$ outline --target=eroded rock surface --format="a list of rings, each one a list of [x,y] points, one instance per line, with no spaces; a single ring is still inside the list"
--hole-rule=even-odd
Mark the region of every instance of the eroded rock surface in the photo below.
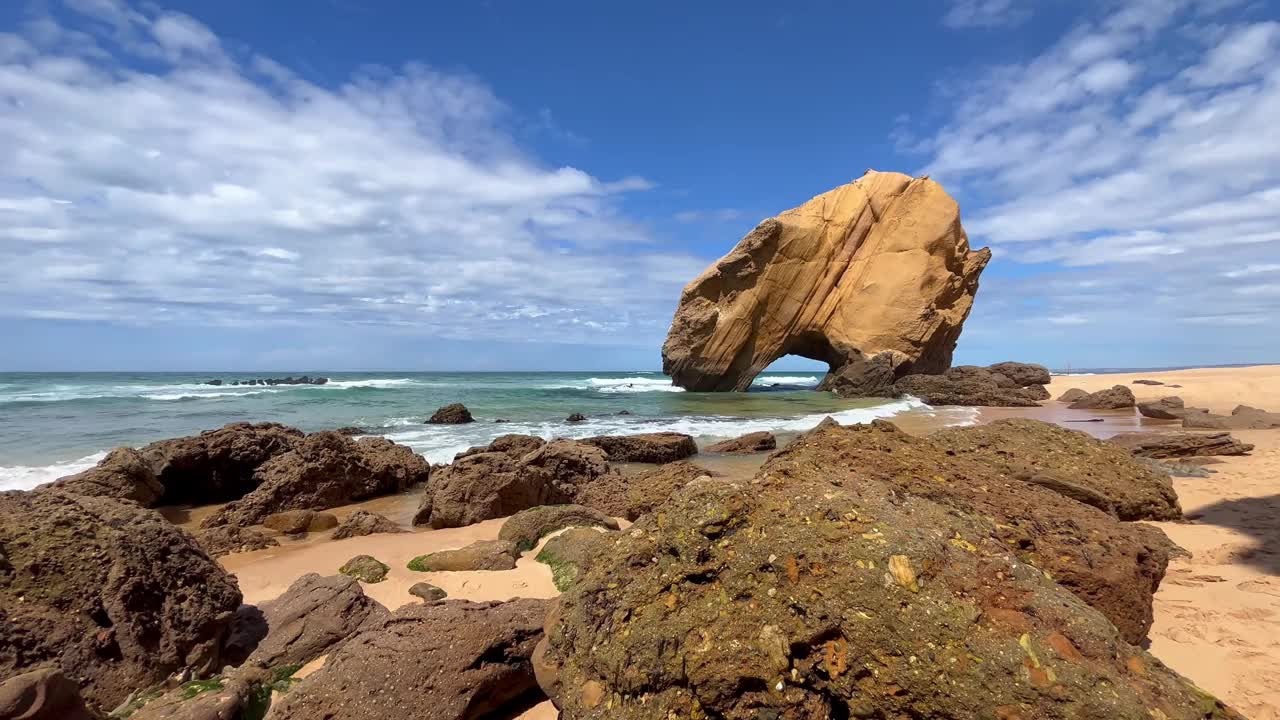
[[[548,540],[536,557],[536,561],[545,564],[551,569],[553,582],[557,589],[563,592],[572,586],[582,572],[603,552],[617,535],[589,528],[574,527]]]
[[[1248,406],[1241,405],[1234,408],[1230,416],[1216,415],[1200,409],[1194,409],[1182,415],[1183,427],[1201,429],[1224,429],[1228,430],[1263,429],[1280,428],[1280,413],[1270,412]]]
[[[1138,402],[1137,407],[1139,413],[1145,417],[1156,419],[1174,420],[1181,419],[1187,412],[1199,410],[1186,408],[1183,400],[1176,396],[1169,396],[1152,401]]]
[[[576,502],[596,509],[611,517],[621,517],[632,521],[664,502],[678,489],[698,478],[710,475],[705,468],[683,461],[663,465],[637,474],[625,475],[618,473],[609,473],[586,485],[576,496]]]
[[[253,528],[230,526],[219,526],[219,527],[197,530],[193,534],[198,543],[213,557],[219,557],[229,554],[259,550],[280,545],[278,541],[269,534]]]
[[[263,527],[285,534],[298,534],[310,532],[317,532],[334,528],[338,525],[337,517],[330,513],[306,509],[300,510],[289,510],[271,514],[262,519]]]
[[[534,548],[543,537],[561,529],[575,526],[582,527],[599,527],[615,530],[620,529],[617,521],[596,509],[576,504],[561,505],[541,506],[520,511],[506,520],[500,530],[498,538],[515,544],[517,551],[523,552]]]
[[[1255,445],[1238,441],[1227,432],[1197,433],[1182,432],[1174,433],[1146,432],[1120,433],[1110,438],[1110,441],[1128,450],[1134,455],[1152,458],[1174,458],[1225,455],[1242,455],[1252,451]]]
[[[746,434],[735,438],[712,444],[705,448],[705,452],[740,454],[749,454],[772,451],[777,447],[776,437],[772,433],[765,431],[759,431]]]
[[[603,436],[588,437],[579,441],[600,448],[605,451],[608,460],[612,462],[666,463],[684,459],[697,453],[698,449],[692,437],[686,434],[668,432],[633,435]]]
[[[1017,386],[1007,377],[984,368],[969,366],[959,366],[938,374],[909,374],[899,379],[894,386],[895,394],[913,396],[930,405],[941,406],[1036,407],[1041,399],[1048,399],[1048,392],[1040,385],[1025,387]]]
[[[366,595],[357,579],[343,575],[323,577],[315,573],[309,573],[296,580],[281,596],[258,606],[268,631],[248,659],[268,667],[305,664],[324,654],[358,630],[364,622],[387,615],[386,609]]]
[[[379,514],[363,510],[357,510],[338,525],[332,536],[334,540],[380,533],[402,533],[407,531],[389,519]]]
[[[678,386],[697,391],[746,390],[755,376],[780,356],[795,354],[826,362],[836,375],[849,364],[887,352],[896,377],[913,372],[940,372],[947,368],[978,285],[978,277],[991,255],[986,249],[971,253],[955,201],[934,181],[896,173],[868,171],[861,179],[817,196],[802,205],[763,222],[684,289],[663,349],[663,369]]]
[[[1135,407],[1136,400],[1132,392],[1128,387],[1121,385],[1116,385],[1111,388],[1090,393],[1071,402],[1069,409],[1121,409]]]

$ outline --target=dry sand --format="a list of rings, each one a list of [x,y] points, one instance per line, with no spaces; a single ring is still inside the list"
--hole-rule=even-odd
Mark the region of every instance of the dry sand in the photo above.
[[[1280,430],[1236,431],[1234,435],[1257,446],[1251,456],[1223,459],[1210,478],[1173,479],[1189,523],[1155,523],[1193,557],[1174,560],[1155,600],[1156,618],[1149,649],[1176,670],[1256,720],[1280,720],[1280,544]],[[476,540],[495,538],[503,520],[493,520],[464,528],[375,535],[330,542],[327,532],[300,539],[282,539],[283,547],[223,557],[223,565],[237,576],[246,602],[256,603],[276,597],[305,572],[331,574],[352,555],[371,554],[392,567],[386,581],[363,585],[369,595],[391,609],[420,601],[407,593],[413,583],[426,580],[445,589],[451,598],[482,600],[556,596],[549,569],[533,560],[537,551],[526,553],[511,571],[418,573],[405,568],[411,558],[430,551],[462,547]],[[1280,366],[1058,377],[1049,388],[1055,398],[1071,386],[1093,391],[1121,383],[1131,387],[1140,401],[1177,393],[1190,405],[1225,413],[1242,403],[1280,411]],[[1176,428],[1176,423],[1146,420],[1132,411],[1071,411],[1053,400],[1038,409],[982,409],[979,422],[1010,416],[1035,416],[1104,437],[1124,430]],[[406,527],[418,501],[416,493],[335,509],[340,518],[360,507],[382,513]],[[764,457],[725,459],[708,456],[697,461],[726,474],[750,474]],[[525,720],[553,720],[558,714],[548,702],[519,716]],[[1138,378],[1148,378],[1183,387],[1131,385]],[[195,523],[210,510],[202,509],[174,519]],[[1067,422],[1102,417],[1104,422]],[[319,660],[305,668],[309,672],[323,664]]]

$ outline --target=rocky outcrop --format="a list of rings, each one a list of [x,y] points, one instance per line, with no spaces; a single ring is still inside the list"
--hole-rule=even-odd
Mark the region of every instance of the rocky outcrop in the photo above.
[[[1109,440],[1137,456],[1160,459],[1189,457],[1242,455],[1251,452],[1255,445],[1238,441],[1227,432],[1199,433],[1187,433],[1131,432],[1114,435]]]
[[[585,415],[579,412],[575,412],[566,417],[566,422],[575,423],[581,422],[585,422],[587,419]]]
[[[257,487],[247,495],[226,505],[202,523],[203,528],[227,524],[242,526],[257,524],[269,515],[288,510],[322,510],[373,497],[401,492],[428,479],[431,468],[424,459],[407,448],[380,437],[368,437],[357,440],[332,432],[319,432],[307,436],[296,448],[265,463],[253,474]]]
[[[268,515],[260,522],[264,527],[285,534],[300,534],[310,532],[319,532],[337,527],[338,523],[336,516],[331,513],[306,510],[289,510]]]
[[[1071,403],[1086,397],[1090,394],[1086,391],[1079,388],[1070,388],[1057,398],[1057,402],[1064,402]]]
[[[630,435],[589,437],[578,441],[586,444],[598,447],[605,451],[610,462],[632,462],[660,464],[684,459],[697,453],[698,449],[695,442],[690,435],[672,432]]]
[[[472,455],[489,452],[501,453],[514,459],[518,459],[539,448],[546,444],[545,440],[534,436],[518,434],[506,434],[495,438],[488,446],[476,446],[456,455],[455,460]]]
[[[461,457],[451,465],[439,469],[429,484],[413,523],[439,528],[464,526],[488,519],[508,516],[525,509],[545,505],[572,503],[580,490],[610,472],[605,453],[598,447],[568,440],[555,440],[523,455],[524,444],[513,444],[508,452],[482,452]]]
[[[1141,402],[1137,403],[1137,408],[1140,414],[1146,417],[1154,419],[1177,420],[1189,411],[1196,410],[1186,408],[1183,400],[1176,396],[1167,396],[1158,400]]]
[[[576,502],[598,510],[611,517],[620,517],[633,521],[667,500],[675,491],[698,478],[708,476],[709,472],[704,468],[682,461],[668,464],[636,474],[609,473],[583,487],[576,497]]]
[[[1047,368],[1042,365],[1008,361],[988,365],[987,369],[991,372],[1002,375],[1010,380],[1017,387],[1027,387],[1035,385],[1048,385],[1051,381],[1051,375]]]
[[[566,504],[535,507],[520,511],[506,520],[500,529],[498,539],[513,542],[518,552],[523,552],[534,548],[543,537],[559,530],[570,527],[599,527],[615,530],[620,529],[617,521],[597,510],[582,505]]]
[[[221,668],[220,647],[242,598],[234,579],[206,554],[187,533],[167,522],[157,513],[127,502],[101,497],[78,496],[47,490],[0,493],[0,586],[0,676],[7,677],[38,667],[57,667],[81,688],[82,697],[99,709],[112,709],[134,691],[154,684],[177,672],[188,672],[198,677]]]
[[[330,379],[326,377],[312,377],[304,375],[296,378],[292,376],[281,378],[263,378],[238,381],[233,381],[227,384],[234,386],[264,386],[287,385],[326,385]],[[218,379],[205,384],[223,384]]]
[[[992,369],[973,366],[958,366],[948,369],[940,374],[911,374],[898,379],[894,386],[895,394],[913,396],[932,406],[965,406],[1032,407],[1037,406],[1039,401],[1049,397],[1047,390],[1040,385],[1021,386],[1009,377]],[[1024,372],[1022,377],[1037,377],[1033,372]],[[1005,365],[1024,365],[1018,363],[1005,363]],[[1026,368],[1040,368],[1025,364]]]
[[[728,440],[712,444],[706,447],[704,451],[712,453],[749,454],[772,451],[777,447],[776,437],[772,433],[764,431],[750,433]]]
[[[995,523],[867,478],[836,484],[825,482],[826,467],[792,467],[785,478],[766,468],[755,483],[698,482],[684,488],[661,509],[618,537],[564,595],[547,621],[546,639],[534,659],[539,683],[567,719],[646,720],[671,717],[746,718],[1106,718],[1149,720],[1155,715],[1177,720],[1240,718],[1140,648],[1126,643],[1109,620],[1047,577],[1046,572],[1012,555]]]
[[[1280,428],[1280,413],[1270,412],[1255,408],[1241,405],[1234,408],[1230,416],[1215,415],[1200,409],[1191,409],[1182,416],[1184,428],[1237,430]]]
[[[330,538],[335,540],[381,533],[402,533],[407,531],[389,519],[379,514],[363,510],[358,510],[353,513],[339,525]]]
[[[514,569],[521,552],[514,542],[506,540],[494,540],[490,541],[478,541],[459,549],[439,551],[416,557],[408,563],[408,569],[420,572],[463,571],[493,571]]]
[[[540,637],[548,601],[519,599],[503,603],[476,603],[452,600],[430,604],[408,604],[378,622],[373,622],[328,656],[324,666],[298,683],[272,707],[272,720],[388,720],[392,718],[430,717],[434,720],[477,720],[488,717],[513,717],[510,707],[537,687],[530,658]]]
[[[896,378],[908,372],[937,373],[946,369],[977,289],[978,277],[991,255],[986,249],[971,253],[955,201],[933,180],[871,170],[858,180],[817,196],[802,205],[760,223],[733,249],[685,287],[663,349],[663,369],[677,386],[696,391],[747,391],[754,377],[780,356],[795,354],[828,363],[834,375],[855,362],[887,353]]]
[[[1121,385],[1116,385],[1111,388],[1088,394],[1073,401],[1068,407],[1072,409],[1118,409],[1131,408],[1135,406],[1136,400],[1132,392],[1128,387]]]
[[[474,418],[467,407],[460,403],[454,403],[442,407],[436,410],[426,422],[429,424],[464,424],[474,422]]]
[[[369,555],[362,554],[351,558],[339,568],[338,573],[366,583],[377,583],[383,581],[390,569],[386,564]]]
[[[883,352],[868,358],[855,357],[838,369],[834,369],[828,372],[816,389],[820,391],[828,391],[842,397],[851,398],[892,398],[898,395],[894,388],[896,378],[894,356],[893,352]]]
[[[58,668],[42,668],[8,678],[0,684],[0,718],[7,720],[98,720],[101,716],[88,708],[81,697],[78,685],[70,680]]]
[[[343,575],[323,577],[315,573],[309,573],[296,580],[280,597],[262,604],[259,608],[268,631],[249,657],[249,661],[269,667],[305,664],[327,653],[358,630],[365,622],[383,617],[388,613],[381,605],[367,596],[356,579]]]
[[[51,487],[73,494],[131,500],[145,507],[155,506],[164,494],[165,488],[156,477],[149,460],[133,448],[121,447],[113,450],[94,467],[80,473],[62,478],[52,483]]]
[[[193,533],[196,540],[210,556],[217,557],[236,553],[254,551],[277,546],[279,542],[268,534],[256,529],[231,526],[220,526],[218,527],[198,530]]]
[[[562,592],[572,586],[582,572],[589,568],[594,559],[604,552],[617,534],[602,532],[592,528],[571,528],[548,540],[536,557],[536,561],[547,565],[552,572],[553,585]]]

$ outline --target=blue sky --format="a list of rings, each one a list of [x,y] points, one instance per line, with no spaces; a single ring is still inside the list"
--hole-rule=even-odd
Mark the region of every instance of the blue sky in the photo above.
[[[1060,366],[1142,366],[1280,360],[1280,20],[1277,3],[1242,0],[934,0],[910,3],[425,3],[364,0],[130,3],[119,0],[13,1],[0,10],[0,370],[159,369],[653,369],[680,287],[761,220],[874,168],[932,175],[958,199],[972,244],[995,251],[959,347],[958,363],[1020,359]]]

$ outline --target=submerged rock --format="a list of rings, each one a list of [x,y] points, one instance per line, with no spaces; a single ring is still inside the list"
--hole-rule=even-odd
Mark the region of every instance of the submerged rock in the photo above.
[[[499,531],[498,539],[513,542],[518,552],[523,552],[534,548],[543,537],[559,530],[569,527],[599,527],[615,530],[620,529],[617,521],[599,511],[592,508],[574,504],[535,507],[520,511],[506,520]]]
[[[464,424],[474,422],[474,418],[467,407],[460,403],[454,403],[442,407],[436,410],[426,422],[429,424]]]
[[[776,359],[791,353],[826,362],[834,375],[850,364],[888,352],[894,372],[940,372],[948,367],[961,327],[970,310],[980,274],[991,256],[987,249],[971,252],[960,222],[958,206],[934,180],[869,170],[861,179],[825,193],[759,224],[737,246],[684,288],[663,348],[663,369],[679,387],[695,391],[747,391],[754,377]]]
[[[1153,458],[1178,458],[1195,456],[1234,455],[1241,455],[1251,452],[1255,445],[1238,441],[1227,432],[1199,433],[1186,433],[1132,432],[1115,435],[1108,440],[1138,456]]]
[[[705,452],[717,453],[748,454],[771,451],[777,448],[776,438],[772,433],[764,431],[750,433],[728,440],[712,444],[705,448]]]
[[[1116,385],[1111,388],[1091,393],[1075,400],[1068,407],[1072,409],[1118,409],[1131,408],[1135,406],[1136,400],[1132,392],[1128,387],[1121,385]]]
[[[583,422],[587,420],[586,416],[581,413],[576,412],[571,414],[566,418],[566,422],[576,423],[579,422]]]
[[[463,548],[433,552],[413,558],[408,564],[408,569],[420,572],[461,571],[497,571],[514,569],[520,552],[515,543],[508,540],[476,541]]]
[[[697,453],[698,449],[692,437],[686,434],[671,432],[661,432],[632,435],[587,437],[579,442],[598,447],[605,451],[610,462],[632,462],[660,464],[684,459]]]
[[[408,531],[380,514],[358,509],[339,525],[333,534],[331,539],[338,540],[353,537],[382,533],[402,533]]]
[[[367,583],[375,583],[382,582],[390,569],[389,566],[369,555],[357,555],[346,562],[338,571],[342,574]]]
[[[632,521],[664,502],[678,489],[698,478],[709,476],[708,470],[690,463],[682,461],[667,464],[636,474],[609,473],[586,485],[576,494],[576,502],[594,508],[611,517],[621,517]]]

